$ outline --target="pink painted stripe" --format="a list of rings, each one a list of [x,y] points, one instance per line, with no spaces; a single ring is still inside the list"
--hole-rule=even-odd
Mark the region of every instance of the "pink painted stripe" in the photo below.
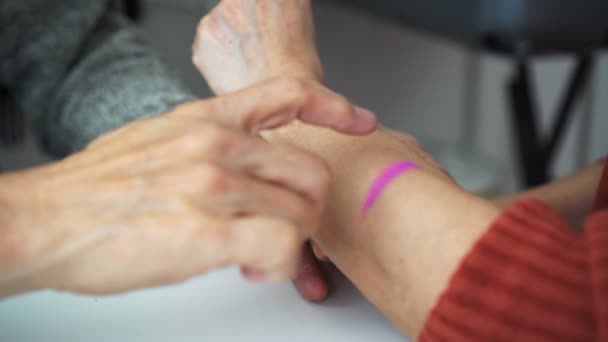
[[[366,216],[368,212],[374,205],[386,188],[394,179],[403,174],[415,169],[418,169],[418,167],[415,163],[411,162],[400,162],[386,169],[374,182],[369,192],[361,213],[362,217]]]

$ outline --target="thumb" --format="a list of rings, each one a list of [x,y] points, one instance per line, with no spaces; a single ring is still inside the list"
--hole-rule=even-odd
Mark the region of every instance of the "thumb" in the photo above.
[[[331,128],[344,134],[359,135],[368,134],[375,130],[377,122],[375,116],[371,111],[352,105],[346,98],[331,91],[317,82],[285,78],[280,78],[267,81],[260,84],[232,94],[217,98],[213,100],[212,110],[203,115],[210,116],[226,125],[240,129],[252,134],[256,134],[263,130],[272,129],[285,125],[296,119],[313,125]]]

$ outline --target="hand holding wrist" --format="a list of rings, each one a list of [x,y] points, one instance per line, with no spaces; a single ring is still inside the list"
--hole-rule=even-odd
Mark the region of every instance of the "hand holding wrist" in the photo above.
[[[297,123],[282,131],[268,133],[268,139],[277,142],[295,144],[320,155],[330,166],[335,175],[324,223],[314,240],[328,257],[390,318],[411,333],[421,325],[462,258],[500,212],[489,202],[468,193],[457,185],[421,147],[413,138],[380,128],[371,136],[352,138]],[[374,207],[362,221],[360,212],[372,183],[389,166],[402,161],[415,162],[419,168],[396,178],[386,189]],[[414,285],[415,281],[423,285]],[[407,321],[398,321],[406,317]]]

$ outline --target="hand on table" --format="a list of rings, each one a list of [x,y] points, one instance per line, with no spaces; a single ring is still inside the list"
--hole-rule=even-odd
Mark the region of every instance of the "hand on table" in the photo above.
[[[45,288],[87,294],[113,294],[140,288],[174,283],[220,267],[236,264],[246,266],[253,280],[273,281],[291,276],[303,244],[318,227],[331,175],[321,160],[297,148],[269,144],[256,137],[259,130],[281,126],[295,118],[354,134],[362,134],[374,129],[374,117],[362,117],[340,97],[318,85],[289,79],[276,79],[231,95],[184,105],[167,114],[137,122],[101,137],[82,152],[49,166],[0,176],[0,297]],[[332,120],[326,119],[327,108],[332,108]]]

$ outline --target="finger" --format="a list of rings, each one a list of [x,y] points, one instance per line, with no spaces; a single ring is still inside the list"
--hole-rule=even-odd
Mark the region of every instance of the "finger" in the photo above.
[[[219,164],[199,163],[195,161],[188,162],[173,165],[169,168],[162,168],[149,175],[145,181],[145,191],[149,198],[161,199],[169,195],[181,194],[197,203],[206,210],[226,218],[243,216],[260,215],[280,218],[294,223],[306,237],[311,237],[319,228],[323,206],[298,191],[292,190],[274,182],[267,182],[243,173],[236,172]],[[135,176],[130,181],[134,187],[141,183],[141,177]]]
[[[131,158],[146,158],[148,163],[167,165],[161,161],[169,158],[169,160],[202,161],[228,167],[236,174],[245,174],[254,179],[285,188],[303,196],[311,201],[319,208],[323,208],[325,203],[331,179],[331,173],[328,166],[318,157],[308,152],[294,146],[277,145],[268,143],[259,138],[246,135],[239,131],[208,123],[200,123],[176,139],[143,148],[141,153],[132,154]],[[183,167],[193,167],[187,165]]]
[[[216,189],[209,189],[213,191],[203,201],[206,208],[216,214],[226,217],[237,217],[258,215],[283,219],[294,224],[300,231],[303,236],[310,237],[319,229],[321,217],[321,210],[310,201],[298,194],[278,186],[257,181],[247,178],[236,178],[234,187],[222,189],[212,185]]]
[[[292,223],[276,218],[257,216],[233,220],[230,224],[230,233],[234,242],[231,247],[232,260],[234,264],[239,264],[266,273],[265,282],[275,282],[289,279],[294,275],[303,239],[297,228]]]
[[[294,285],[301,295],[307,299],[316,302],[326,299],[329,291],[328,281],[325,275],[321,269],[318,261],[313,254],[310,245],[306,244],[302,251],[302,255],[297,266],[296,276],[293,280]]]
[[[198,118],[206,118],[219,121],[226,125],[240,129],[252,134],[256,134],[263,130],[276,128],[286,124],[296,119],[315,125],[327,127],[346,134],[368,134],[376,128],[376,119],[373,113],[365,109],[354,106],[343,97],[329,90],[316,82],[286,78],[276,78],[235,93],[209,100],[208,104],[211,109],[205,113],[197,112],[195,107],[188,113],[183,114]]]
[[[228,163],[240,171],[265,182],[288,188],[304,196],[316,204],[318,208],[324,207],[331,180],[331,173],[329,167],[318,157],[297,147],[271,144],[257,138],[249,138],[240,141],[226,157]]]

